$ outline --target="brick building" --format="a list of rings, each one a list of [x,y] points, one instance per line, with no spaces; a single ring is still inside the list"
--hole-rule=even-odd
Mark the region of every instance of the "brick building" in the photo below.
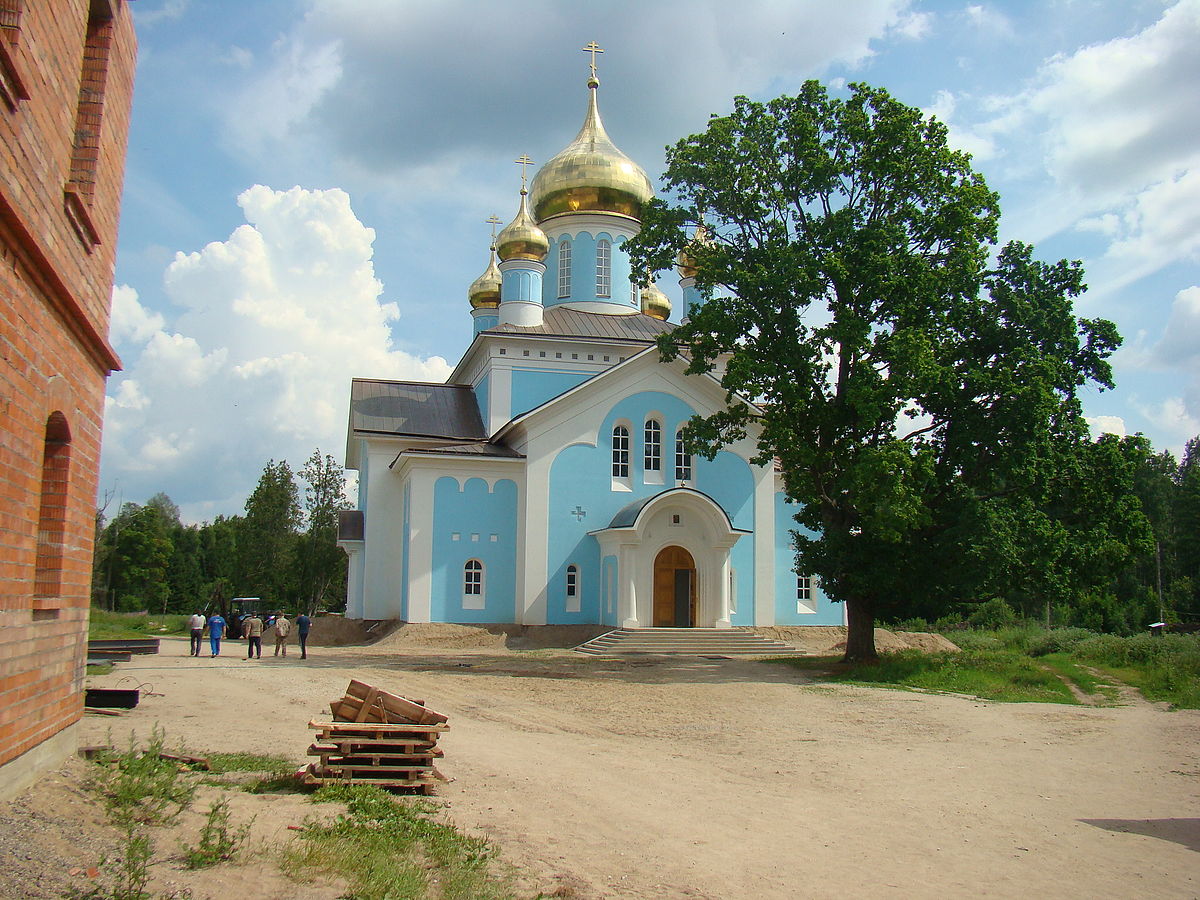
[[[127,0],[0,0],[0,315],[0,795],[14,795],[72,751],[81,714],[92,552],[105,380],[120,364],[107,340],[119,210],[135,67],[136,41]]]

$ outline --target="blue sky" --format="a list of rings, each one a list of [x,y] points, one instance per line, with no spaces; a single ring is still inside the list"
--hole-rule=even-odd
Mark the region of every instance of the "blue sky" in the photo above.
[[[508,221],[516,211],[520,154],[545,162],[575,135],[586,107],[587,41],[600,43],[601,111],[613,140],[655,179],[662,171],[664,146],[701,129],[739,93],[766,100],[818,77],[836,90],[848,81],[867,81],[942,119],[1002,199],[1002,237],[1031,241],[1043,259],[1082,258],[1090,287],[1077,311],[1115,320],[1126,342],[1115,359],[1118,389],[1084,398],[1096,429],[1142,434],[1175,454],[1200,428],[1200,89],[1200,0],[1053,0],[984,3],[861,0],[851,3],[751,0],[616,0],[602,4],[538,0],[517,4],[456,0],[139,0],[133,7],[140,45],[114,297],[112,339],[125,365],[109,382],[101,494],[137,503],[166,490],[191,522],[238,512],[268,458],[286,458],[297,468],[315,447],[342,457],[350,377],[443,380],[469,341],[472,326],[464,291],[486,266],[490,214]],[[674,278],[663,275],[659,284],[675,298]]]

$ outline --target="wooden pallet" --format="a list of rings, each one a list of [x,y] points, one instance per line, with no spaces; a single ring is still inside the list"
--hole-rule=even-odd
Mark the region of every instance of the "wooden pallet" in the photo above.
[[[428,793],[433,783],[447,780],[434,766],[434,760],[444,756],[437,744],[440,734],[449,728],[447,716],[426,708],[424,701],[406,698],[353,679],[344,697],[330,703],[332,721],[313,719],[308,725],[317,733],[306,754],[317,757],[302,774],[307,784],[370,784],[388,787],[413,789]]]

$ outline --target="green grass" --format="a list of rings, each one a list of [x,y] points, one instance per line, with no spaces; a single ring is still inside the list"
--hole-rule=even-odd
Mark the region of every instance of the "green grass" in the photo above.
[[[331,823],[308,822],[298,840],[285,854],[285,870],[299,877],[311,872],[324,872],[344,877],[350,884],[348,895],[358,900],[424,900],[430,896],[452,900],[499,900],[513,896],[509,879],[493,871],[494,847],[485,839],[469,836],[436,819],[437,806],[418,798],[397,798],[374,786],[327,786],[316,792],[313,800],[346,803],[347,811]]]
[[[140,748],[132,736],[126,751],[99,754],[95,760],[99,767],[94,783],[105,804],[111,820],[124,827],[171,822],[190,804],[195,791],[195,785],[186,779],[177,763],[159,757],[164,749],[165,733],[155,726],[145,749]]]
[[[1069,688],[1051,672],[1027,658],[1007,651],[972,650],[959,653],[927,654],[917,650],[906,650],[884,655],[875,663],[849,665],[835,664],[818,677],[835,682],[964,694],[985,699],[1013,702],[1077,703]],[[809,662],[804,668],[813,668]]]
[[[220,774],[235,772],[276,772],[290,770],[294,766],[290,758],[280,755],[265,755],[240,752],[238,753],[221,753],[209,754],[206,758],[213,773]]]
[[[122,613],[112,612],[92,607],[89,616],[89,640],[109,640],[133,638],[160,637],[168,635],[182,635],[188,633],[187,622],[189,616],[172,614],[165,615],[156,615],[144,613]]]
[[[1039,664],[1047,667],[1076,686],[1083,693],[1099,698],[1105,703],[1116,703],[1120,694],[1111,679],[1104,677],[1093,669],[1084,665],[1066,653],[1052,653],[1038,658]]]
[[[114,665],[110,662],[101,664],[89,665],[85,666],[85,674],[100,676],[109,674],[113,671]]]

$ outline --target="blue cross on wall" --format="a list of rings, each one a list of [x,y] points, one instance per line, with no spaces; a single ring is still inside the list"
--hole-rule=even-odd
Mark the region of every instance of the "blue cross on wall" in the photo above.
[[[575,509],[569,512],[570,514],[576,517],[577,521],[581,522],[587,514],[578,504]]]

